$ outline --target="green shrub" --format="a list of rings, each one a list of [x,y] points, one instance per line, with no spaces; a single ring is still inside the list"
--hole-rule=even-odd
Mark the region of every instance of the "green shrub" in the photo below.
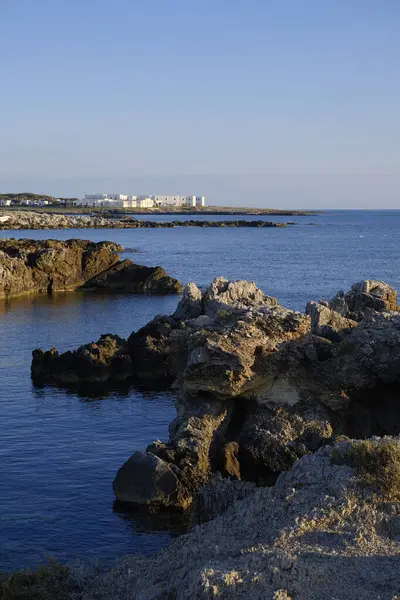
[[[374,487],[384,496],[388,499],[394,501],[400,501],[400,442],[393,440],[378,442],[373,442],[369,440],[352,441],[344,456],[337,451],[334,453],[333,458],[336,462],[344,463],[355,469],[359,478],[360,484]]]
[[[10,574],[4,573],[0,573],[0,600],[69,600],[71,588],[69,580],[69,568],[55,561],[51,561],[48,565],[39,565],[35,570],[28,570],[18,571]]]

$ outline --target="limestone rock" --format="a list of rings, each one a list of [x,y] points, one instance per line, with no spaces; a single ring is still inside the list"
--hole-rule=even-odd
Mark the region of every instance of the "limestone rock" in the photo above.
[[[186,320],[193,319],[202,315],[202,292],[193,282],[186,285],[181,299],[174,314],[174,318],[180,320]]]
[[[229,281],[223,277],[219,277],[214,280],[206,291],[203,298],[204,308],[204,314],[211,317],[215,317],[222,313],[240,309],[248,309],[252,307],[259,307],[264,306],[268,307],[278,305],[277,299],[265,295],[254,283],[243,280],[235,281]]]
[[[345,317],[322,302],[315,302],[311,301],[307,304],[306,313],[311,317],[311,331],[318,336],[324,337],[333,341],[340,341],[343,335],[343,333],[357,326],[357,322]]]

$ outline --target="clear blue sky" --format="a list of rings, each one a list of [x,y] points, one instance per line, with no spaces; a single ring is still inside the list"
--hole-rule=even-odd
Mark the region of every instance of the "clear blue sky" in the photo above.
[[[0,191],[30,191],[63,195],[81,195],[86,191],[115,191],[161,193],[206,193],[209,203],[293,207],[400,207],[400,0],[0,0]]]

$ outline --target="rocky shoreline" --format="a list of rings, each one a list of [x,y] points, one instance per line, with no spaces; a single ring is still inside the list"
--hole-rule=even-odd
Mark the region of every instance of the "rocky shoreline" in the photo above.
[[[118,252],[123,251],[123,246],[110,242],[94,242],[74,239],[63,242],[56,240],[0,239],[0,300],[28,294],[52,294],[57,292],[81,289],[106,292],[147,293],[163,294],[170,293],[180,293],[183,289],[179,281],[167,275],[161,267],[147,267],[135,264],[130,260],[120,260]]]
[[[61,214],[26,211],[6,211],[0,214],[0,230],[19,230],[64,229],[93,228],[97,229],[136,228],[160,228],[193,227],[209,228],[222,227],[246,227],[269,228],[286,228],[286,223],[275,222],[260,220],[248,220],[242,219],[232,221],[212,220],[208,221],[196,220],[178,220],[169,222],[140,220],[125,216],[120,218],[107,218],[100,216],[70,216]]]
[[[144,381],[161,380],[172,382],[176,395],[177,416],[170,426],[170,437],[167,443],[156,440],[144,451],[137,451],[121,468],[114,481],[114,491],[119,502],[146,505],[152,510],[163,508],[185,510],[191,506],[197,493],[213,474],[221,473],[226,477],[267,486],[300,458],[334,442],[340,436],[366,438],[375,435],[396,435],[400,430],[400,408],[396,395],[400,380],[400,318],[395,290],[383,282],[365,281],[354,285],[348,293],[340,292],[329,302],[310,302],[304,314],[281,307],[276,299],[265,295],[254,283],[218,278],[203,292],[193,283],[187,286],[173,316],[159,316],[125,340],[109,333],[96,342],[60,355],[55,349],[45,352],[39,349],[33,351],[32,374],[34,380],[59,384],[103,383],[135,379]]]
[[[367,599],[395,600],[400,592],[400,404],[400,316],[396,291],[383,281],[366,280],[353,285],[349,292],[340,292],[329,301],[309,302],[304,314],[285,308],[250,282],[215,279],[205,291],[189,283],[173,316],[159,316],[126,340],[107,334],[97,342],[60,355],[56,350],[33,352],[32,377],[57,385],[137,379],[174,381],[177,416],[170,425],[168,443],[156,440],[143,451],[136,451],[118,471],[113,485],[118,502],[144,506],[151,510],[190,511],[193,529],[153,557],[134,556],[122,558],[112,570],[82,565],[68,567],[65,586],[83,600],[137,599],[146,600],[206,598],[272,600]]]

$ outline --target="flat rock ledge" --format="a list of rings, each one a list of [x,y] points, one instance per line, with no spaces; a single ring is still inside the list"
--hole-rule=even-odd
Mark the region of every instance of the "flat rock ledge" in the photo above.
[[[160,228],[193,227],[207,228],[228,227],[285,228],[287,223],[273,221],[241,219],[229,220],[198,220],[194,219],[184,220],[176,220],[168,222],[137,219],[130,217],[119,217],[109,218],[98,216],[72,216],[59,214],[29,211],[6,211],[0,213],[0,229],[24,229],[22,230],[85,228],[107,229],[124,228]]]
[[[112,242],[102,242],[96,243],[89,241],[72,239],[64,242],[55,240],[4,239],[0,241],[0,299],[29,294],[49,294],[62,291],[81,289],[99,290],[109,292],[154,293],[159,294],[180,293],[183,289],[179,281],[167,275],[161,267],[147,267],[136,264],[129,260],[120,260],[118,253],[124,248]]]
[[[155,440],[143,451],[138,451],[121,467],[114,481],[115,496],[120,502],[147,506],[151,510],[165,509],[186,510],[196,505],[197,492],[218,473],[228,480],[262,486],[273,484],[281,473],[291,468],[298,460],[334,443],[342,436],[357,438],[398,434],[400,430],[400,320],[397,303],[397,292],[386,283],[370,280],[354,284],[348,293],[340,292],[333,300],[309,303],[305,314],[281,307],[275,298],[265,295],[254,283],[218,278],[203,292],[193,282],[187,286],[174,315],[159,316],[125,340],[111,335],[104,336],[97,342],[60,355],[56,350],[34,350],[32,365],[32,378],[59,385],[98,382],[103,384],[133,378],[149,382],[160,378],[172,382],[176,397],[176,417],[170,425],[168,441]]]
[[[280,475],[274,486],[267,488],[245,488],[232,481],[217,481],[202,494],[210,497],[209,503],[214,506],[218,498],[229,496],[229,502],[221,500],[213,520],[196,527],[189,533],[178,538],[167,548],[150,558],[138,554],[120,559],[114,567],[108,570],[75,564],[70,571],[71,582],[82,600],[132,600],[160,600],[166,598],[177,600],[207,600],[214,597],[223,600],[319,600],[324,599],[347,600],[397,600],[400,590],[400,467],[394,463],[400,455],[400,439],[385,437],[362,442],[347,440],[326,446],[296,462],[292,468]],[[385,483],[384,471],[391,474],[390,481]]]

